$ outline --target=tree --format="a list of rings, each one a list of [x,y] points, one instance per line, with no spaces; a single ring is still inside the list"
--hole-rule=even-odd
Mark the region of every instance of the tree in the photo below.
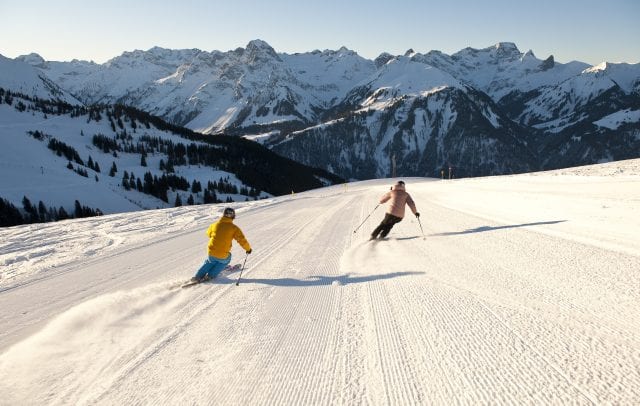
[[[61,206],[58,211],[58,216],[57,214],[58,220],[64,220],[69,219],[69,216],[65,209]]]
[[[74,210],[75,216],[76,218],[80,218],[83,217],[83,212],[82,207],[79,201],[77,200],[75,200],[75,212]]]
[[[197,193],[203,190],[202,189],[201,183],[195,180],[192,182],[191,189],[193,193]]]
[[[182,202],[180,196],[179,192],[178,194],[177,192],[176,197],[175,203],[174,205],[175,207],[179,207],[182,206]]]
[[[142,153],[144,154],[141,154],[141,161],[140,165],[144,167],[148,166],[147,165],[146,158],[146,154]]]
[[[44,201],[39,201],[38,208],[38,215],[39,213],[40,222],[45,222],[47,219],[47,209],[43,202]]]
[[[167,173],[173,173],[175,172],[173,160],[170,158],[169,157],[165,166],[165,169]]]
[[[24,223],[24,219],[18,208],[8,201],[2,198],[0,201],[0,227],[5,227],[23,224]]]
[[[149,194],[153,195],[155,183],[152,175],[150,172],[146,172],[144,175],[143,191],[145,194]]]
[[[36,209],[31,203],[29,199],[25,196],[24,196],[22,201],[24,210],[28,214],[28,218],[26,219],[28,223],[35,223],[39,222],[40,219]]]
[[[117,172],[117,168],[115,162],[113,162],[109,174],[110,177],[114,177]]]
[[[125,172],[122,180],[122,184],[125,189],[126,190],[130,190],[131,188],[129,180],[129,178],[126,171]]]
[[[188,199],[187,202],[188,205],[194,205],[195,203],[194,198],[192,194],[190,194]]]

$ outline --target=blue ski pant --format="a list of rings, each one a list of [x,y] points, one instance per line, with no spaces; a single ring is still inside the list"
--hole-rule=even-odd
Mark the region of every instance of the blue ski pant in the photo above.
[[[211,256],[206,259],[200,269],[196,273],[195,277],[201,279],[208,274],[211,279],[217,277],[224,268],[230,263],[231,259],[231,253],[225,258],[223,259]]]

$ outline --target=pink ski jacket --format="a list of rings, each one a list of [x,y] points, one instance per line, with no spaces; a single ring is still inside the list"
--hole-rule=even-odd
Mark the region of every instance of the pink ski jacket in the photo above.
[[[398,183],[392,187],[392,190],[384,194],[380,199],[380,205],[390,200],[390,204],[387,210],[387,213],[403,219],[405,213],[405,204],[408,205],[414,214],[417,212],[415,204],[412,198],[405,190],[405,186]]]

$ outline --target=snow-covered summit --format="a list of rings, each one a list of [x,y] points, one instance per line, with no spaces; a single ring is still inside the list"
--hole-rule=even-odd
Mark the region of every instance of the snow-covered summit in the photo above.
[[[368,82],[366,85],[373,92],[372,96],[363,101],[363,106],[368,106],[379,102],[406,96],[413,97],[419,96],[431,92],[441,90],[448,87],[452,87],[463,89],[462,83],[449,74],[437,68],[413,61],[410,57],[401,56],[388,61],[378,72],[373,80]]]
[[[636,64],[602,62],[602,63],[586,69],[581,73],[586,74],[592,74],[597,76],[601,76],[609,78],[622,88],[626,93],[630,93],[634,91],[640,92],[640,63]]]
[[[252,40],[246,45],[247,59],[247,63],[254,65],[258,65],[261,63],[267,62],[271,59],[278,61],[282,61],[274,49],[266,42],[261,40]]]
[[[83,104],[59,86],[56,82],[51,80],[31,63],[41,64],[38,54],[32,54],[23,58],[10,59],[0,55],[0,88],[44,99],[60,100],[72,104]]]
[[[30,65],[35,66],[40,66],[44,65],[46,61],[43,57],[36,53],[31,53],[27,55],[22,55],[15,58],[15,60],[21,61]]]
[[[469,60],[480,61],[492,61],[492,63],[497,63],[500,61],[510,61],[521,58],[522,54],[514,43],[510,42],[499,42],[493,46],[481,49],[477,49],[469,47],[451,55],[452,59],[461,61],[466,64]]]

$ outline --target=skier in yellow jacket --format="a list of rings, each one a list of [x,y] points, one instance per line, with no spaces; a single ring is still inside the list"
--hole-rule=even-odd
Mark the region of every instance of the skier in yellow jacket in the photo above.
[[[231,261],[231,252],[232,240],[235,239],[246,252],[248,254],[252,253],[252,248],[239,227],[234,224],[235,212],[234,208],[225,208],[223,215],[218,221],[210,225],[206,233],[209,238],[208,249],[208,257],[196,274],[191,280],[195,282],[199,282],[203,280],[215,278]]]

